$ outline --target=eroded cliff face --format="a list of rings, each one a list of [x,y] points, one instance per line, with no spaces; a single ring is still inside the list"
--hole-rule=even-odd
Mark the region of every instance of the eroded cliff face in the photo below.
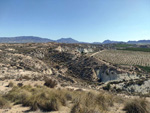
[[[108,69],[100,68],[95,70],[97,76],[100,80],[102,82],[106,82],[111,80],[115,80],[119,78],[119,77],[116,72],[115,70]]]
[[[96,74],[96,75],[101,82],[105,82],[117,80],[118,81],[120,81],[124,79],[127,80],[140,78],[136,75],[138,74],[133,74],[126,72],[127,73],[119,71],[113,68],[110,68],[106,66],[102,66],[104,67],[101,67],[97,69],[94,70]]]

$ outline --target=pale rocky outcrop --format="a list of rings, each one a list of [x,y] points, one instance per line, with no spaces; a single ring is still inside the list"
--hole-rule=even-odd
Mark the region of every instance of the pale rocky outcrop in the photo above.
[[[59,46],[54,50],[60,51],[58,52],[63,52],[64,51],[62,47],[60,46]]]
[[[93,52],[93,49],[89,48],[77,48],[77,51],[81,53],[83,52],[84,53],[88,53]]]
[[[132,85],[125,89],[130,92],[134,92],[144,94],[150,93],[150,80],[145,81],[142,85],[137,85],[139,84]]]
[[[126,79],[124,80],[136,79],[139,77],[135,74],[124,73],[120,73],[116,70],[109,69],[109,68],[105,70],[106,69],[100,68],[100,69],[96,69],[95,72],[97,76],[101,81],[101,82],[105,82],[115,80],[121,80]]]

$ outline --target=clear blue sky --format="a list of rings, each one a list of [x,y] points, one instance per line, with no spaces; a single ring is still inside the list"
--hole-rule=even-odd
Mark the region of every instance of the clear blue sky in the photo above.
[[[101,42],[106,39],[115,40],[120,40],[125,41],[129,40],[150,39],[150,0],[0,0],[0,37],[27,36],[37,36],[45,38],[54,39],[58,39],[64,37],[71,37],[75,39],[80,41],[93,42]]]

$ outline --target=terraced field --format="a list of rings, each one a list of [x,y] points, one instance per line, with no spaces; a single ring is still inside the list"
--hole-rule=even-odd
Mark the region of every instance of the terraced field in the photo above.
[[[103,51],[98,53],[93,56],[97,58],[105,61],[108,62],[115,64],[119,64],[134,65],[149,66],[150,66],[150,52],[146,52],[132,51],[115,50],[114,50],[105,50]]]

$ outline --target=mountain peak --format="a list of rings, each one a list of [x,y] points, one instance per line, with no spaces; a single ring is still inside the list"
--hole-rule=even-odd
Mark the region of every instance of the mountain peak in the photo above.
[[[117,43],[121,43],[123,41],[113,41],[106,39],[108,40],[104,40],[103,43],[104,44]]]
[[[70,38],[62,38],[57,40],[56,42],[61,43],[80,43],[78,41],[73,39],[69,37]]]

